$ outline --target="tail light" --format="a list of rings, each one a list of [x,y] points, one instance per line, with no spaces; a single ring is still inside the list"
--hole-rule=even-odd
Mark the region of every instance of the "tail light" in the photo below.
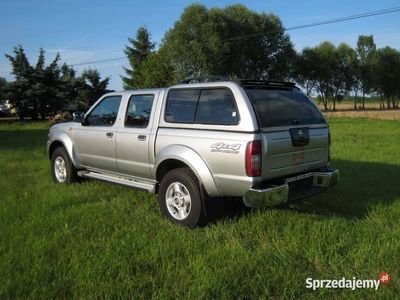
[[[246,172],[247,176],[253,177],[262,175],[261,174],[262,156],[262,151],[261,142],[260,140],[256,140],[254,141],[248,142],[246,149],[246,155],[245,159],[246,167]]]

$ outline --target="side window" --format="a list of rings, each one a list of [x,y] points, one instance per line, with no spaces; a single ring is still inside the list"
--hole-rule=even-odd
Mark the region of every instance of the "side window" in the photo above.
[[[195,123],[206,124],[233,125],[238,124],[239,118],[235,105],[235,102],[233,96],[229,90],[225,89],[204,89],[201,93],[197,109],[195,116]]]
[[[200,92],[200,89],[181,89],[179,90],[172,90],[169,92],[166,107],[165,120],[166,122],[181,123],[193,123],[197,104]]]
[[[142,127],[147,127],[149,122],[153,102],[154,98],[154,95],[134,95],[130,97],[127,109],[125,121],[125,126]]]
[[[120,104],[122,96],[110,96],[103,99],[89,114],[86,119],[86,125],[91,126],[111,126],[114,124],[117,117]]]

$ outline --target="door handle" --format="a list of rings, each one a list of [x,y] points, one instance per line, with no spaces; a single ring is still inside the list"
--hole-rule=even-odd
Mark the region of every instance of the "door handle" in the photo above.
[[[113,133],[111,132],[107,132],[106,135],[108,138],[112,138],[113,137]]]
[[[145,141],[146,139],[146,135],[139,135],[138,138],[139,141]]]

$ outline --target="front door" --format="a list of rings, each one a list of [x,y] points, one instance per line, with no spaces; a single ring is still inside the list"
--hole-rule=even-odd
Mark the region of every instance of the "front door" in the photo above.
[[[108,96],[103,99],[86,115],[85,120],[82,125],[75,130],[72,134],[74,142],[75,152],[81,165],[88,168],[97,169],[114,172],[117,171],[116,163],[115,148],[116,129],[115,125],[122,96],[118,95],[119,96]]]
[[[150,178],[149,150],[149,142],[150,138],[152,117],[153,104],[156,94],[135,94],[130,96],[127,105],[124,123],[118,130],[116,142],[117,144],[116,152],[118,173],[144,178]]]

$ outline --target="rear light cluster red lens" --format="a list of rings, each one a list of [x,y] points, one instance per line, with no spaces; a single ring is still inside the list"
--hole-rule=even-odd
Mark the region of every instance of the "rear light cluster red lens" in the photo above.
[[[246,165],[246,172],[247,176],[252,177],[261,176],[262,156],[262,149],[261,142],[260,140],[256,140],[254,141],[248,142],[246,149],[246,155],[245,159]]]

